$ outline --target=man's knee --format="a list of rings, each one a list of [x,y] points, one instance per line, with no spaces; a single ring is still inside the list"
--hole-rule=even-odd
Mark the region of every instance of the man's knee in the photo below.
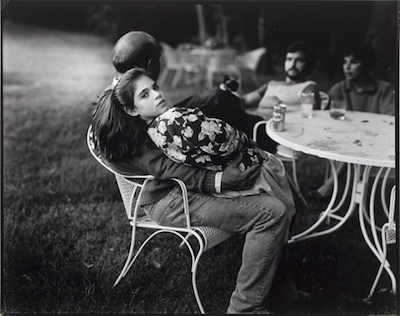
[[[286,205],[282,201],[277,198],[273,197],[269,197],[265,199],[264,211],[259,219],[260,224],[264,223],[268,226],[273,225],[285,226],[288,222],[288,214]]]
[[[271,199],[270,204],[272,201],[272,206],[271,204],[270,208],[275,215],[275,217],[284,217],[287,212],[287,208],[284,202],[283,202],[279,199],[274,197],[274,198]]]

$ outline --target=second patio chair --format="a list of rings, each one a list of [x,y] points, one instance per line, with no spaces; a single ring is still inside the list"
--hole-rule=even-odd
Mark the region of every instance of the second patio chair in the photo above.
[[[149,182],[155,179],[151,176],[129,176],[120,174],[109,167],[102,159],[95,149],[91,125],[87,133],[87,144],[90,152],[97,161],[106,169],[115,175],[129,224],[132,227],[130,248],[126,262],[121,272],[113,286],[116,286],[127,273],[141,252],[148,242],[159,234],[166,233],[172,234],[177,236],[182,240],[181,246],[186,245],[191,255],[191,263],[192,285],[195,297],[199,308],[203,315],[205,312],[197,290],[196,275],[197,269],[201,255],[206,251],[226,240],[235,234],[217,228],[205,226],[191,226],[187,190],[185,185],[180,179],[170,179],[180,187],[183,198],[183,202],[184,206],[183,211],[185,216],[186,222],[184,227],[173,227],[160,225],[153,221],[145,214],[141,214],[140,209],[141,196],[144,188]],[[150,234],[141,244],[135,253],[136,234],[138,228],[150,230]],[[198,250],[187,240],[192,237],[198,242]]]
[[[296,160],[298,159],[299,153],[291,149],[281,145],[277,145],[277,153],[274,155],[284,162],[290,162],[292,166],[292,174],[293,178],[287,174],[288,179],[289,183],[296,193],[306,208],[309,207],[308,203],[304,197],[299,186],[297,177]],[[253,129],[253,140],[257,142],[257,134],[258,130],[262,125],[266,129],[267,120],[263,120],[256,123]]]
[[[241,88],[241,74],[239,68],[236,63],[236,53],[232,50],[227,49],[225,50],[218,50],[213,53],[208,59],[206,73],[207,89],[213,89],[214,85],[215,76],[220,74],[221,78],[218,83],[221,83],[224,76],[227,75],[231,78],[236,80],[239,84],[239,93]]]
[[[175,72],[175,74],[171,82],[171,88],[175,88],[180,78],[181,74],[183,70],[181,66],[181,62],[180,61],[178,52],[172,47],[169,45],[161,41],[160,45],[162,48],[163,56],[165,63],[164,68],[158,80],[158,82],[161,86],[163,84],[167,77],[169,72],[171,71]]]
[[[263,56],[266,54],[267,50],[264,46],[259,48],[255,49],[241,54],[236,57],[236,62],[242,74],[242,78],[244,72],[248,72],[250,75],[255,85],[260,86],[260,82],[258,77],[257,74],[257,70],[260,62]]]

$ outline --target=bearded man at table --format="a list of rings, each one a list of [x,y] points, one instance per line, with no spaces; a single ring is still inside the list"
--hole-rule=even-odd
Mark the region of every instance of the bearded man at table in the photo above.
[[[286,105],[287,112],[298,110],[300,109],[300,101],[301,93],[306,92],[313,92],[315,96],[314,109],[320,109],[320,104],[319,89],[317,83],[306,78],[313,73],[316,62],[314,53],[303,41],[296,41],[287,47],[285,54],[284,68],[286,76],[285,80],[280,81],[276,80],[272,80],[264,84],[257,90],[243,97],[243,105],[248,108],[253,107],[270,108],[281,103]]]

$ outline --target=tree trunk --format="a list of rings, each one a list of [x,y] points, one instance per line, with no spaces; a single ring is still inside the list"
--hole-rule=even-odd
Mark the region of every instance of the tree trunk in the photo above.
[[[223,46],[228,46],[229,44],[229,39],[227,23],[227,19],[223,11],[223,9],[221,5],[218,5],[214,6],[216,14],[215,13],[215,18],[217,34],[216,35],[218,42],[222,43]]]
[[[203,5],[196,5],[196,10],[198,22],[198,29],[199,41],[201,45],[205,45],[204,44],[207,38],[206,24],[205,23],[204,10]]]

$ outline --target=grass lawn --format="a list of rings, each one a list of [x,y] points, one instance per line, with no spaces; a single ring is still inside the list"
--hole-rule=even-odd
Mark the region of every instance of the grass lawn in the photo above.
[[[98,37],[55,31],[5,22],[3,30],[3,149],[2,303],[1,311],[4,315],[19,314],[190,314],[199,313],[191,288],[188,253],[177,248],[179,240],[172,236],[160,236],[146,248],[132,269],[116,288],[111,287],[123,266],[129,246],[130,230],[114,178],[94,161],[87,150],[85,136],[87,128],[91,121],[92,103],[110,82],[114,73],[110,61],[112,44]],[[313,293],[314,301],[307,306],[295,304],[286,309],[285,315],[391,315],[396,313],[397,299],[389,293],[390,281],[384,272],[373,301],[367,305],[363,300],[367,295],[379,264],[363,240],[355,215],[349,223],[331,235],[289,245],[290,275],[300,289]],[[205,253],[200,263],[198,286],[206,311],[213,314],[224,313],[235,285],[235,279],[240,263],[242,237],[235,237]],[[299,162],[299,180],[304,193],[322,182],[325,163],[321,159],[302,155]],[[317,218],[324,205],[312,202],[309,211],[299,207],[294,227],[296,232]],[[172,103],[196,92],[195,88],[181,85],[174,91],[165,87]],[[396,265],[396,250],[391,246],[389,256]],[[321,74],[317,73],[324,87],[330,87]],[[145,239],[144,232],[138,239]],[[152,264],[156,260],[161,266]]]

